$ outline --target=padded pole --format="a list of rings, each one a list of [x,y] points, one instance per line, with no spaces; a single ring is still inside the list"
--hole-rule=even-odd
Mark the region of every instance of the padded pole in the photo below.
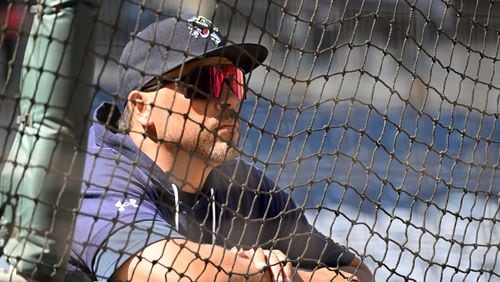
[[[10,226],[10,236],[4,248],[4,254],[8,260],[24,277],[39,281],[62,281],[70,249],[75,214],[77,210],[83,169],[86,125],[91,104],[91,90],[95,60],[93,52],[94,40],[94,28],[98,7],[98,1],[77,1],[47,0],[39,2],[26,49],[21,80],[21,96],[20,105],[22,115],[17,119],[20,123],[16,138],[1,176],[1,196],[3,211],[3,226]]]

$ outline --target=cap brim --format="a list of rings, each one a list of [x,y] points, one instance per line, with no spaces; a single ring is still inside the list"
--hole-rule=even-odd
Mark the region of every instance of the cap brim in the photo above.
[[[265,60],[267,58],[268,52],[267,48],[261,45],[257,44],[247,43],[240,44],[228,45],[213,49],[201,55],[197,56],[192,56],[188,57],[184,60],[183,64],[194,62],[201,59],[211,57],[223,57],[228,59],[236,66],[242,69],[245,73],[249,73],[254,69],[262,64]],[[182,64],[169,69],[168,72],[181,66]]]
[[[228,59],[235,65],[242,69],[246,74],[262,64],[267,57],[268,53],[267,49],[263,46],[258,44],[245,43],[243,44],[239,44],[224,46],[210,51],[204,54],[202,57],[212,57],[217,56],[224,57]],[[196,58],[192,59],[196,61]]]

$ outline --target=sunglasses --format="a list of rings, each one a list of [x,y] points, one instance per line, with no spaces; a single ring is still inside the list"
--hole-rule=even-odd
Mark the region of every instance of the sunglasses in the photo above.
[[[208,65],[196,67],[187,74],[178,79],[166,78],[160,78],[158,83],[142,88],[141,91],[153,91],[172,83],[181,82],[184,87],[183,93],[186,98],[191,99],[207,99],[211,98],[215,99],[219,99],[222,93],[224,84],[228,86],[233,94],[241,101],[245,99],[245,80],[243,70],[233,65]]]

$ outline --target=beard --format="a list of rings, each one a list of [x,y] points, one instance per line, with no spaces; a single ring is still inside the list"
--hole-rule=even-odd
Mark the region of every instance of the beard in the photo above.
[[[215,137],[211,134],[203,134],[206,136],[200,136],[200,138],[197,149],[196,151],[205,159],[219,164],[228,161],[235,159],[238,155],[238,151],[237,151],[233,142],[227,142]]]
[[[210,130],[204,129],[203,131],[199,132],[195,138],[187,138],[183,144],[185,149],[192,152],[196,152],[196,155],[200,158],[209,162],[219,164],[235,159],[239,154],[238,150],[236,148],[236,142],[233,140],[236,135],[237,138],[237,133],[233,133],[229,140],[225,140],[215,134],[216,130]]]

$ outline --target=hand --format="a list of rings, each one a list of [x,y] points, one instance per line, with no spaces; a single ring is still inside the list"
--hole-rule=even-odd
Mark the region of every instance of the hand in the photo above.
[[[256,268],[262,271],[266,270],[270,270],[271,278],[276,282],[287,282],[292,281],[293,274],[292,265],[288,260],[285,254],[284,254],[279,250],[265,250],[261,248],[245,250],[241,249],[239,250],[234,247],[230,250],[235,253],[240,257],[252,260]]]

